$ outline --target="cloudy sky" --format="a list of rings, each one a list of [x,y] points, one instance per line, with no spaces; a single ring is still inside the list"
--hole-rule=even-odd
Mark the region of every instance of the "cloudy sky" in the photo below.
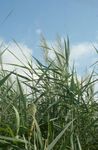
[[[40,60],[42,60],[42,55],[41,50],[39,47],[40,35],[41,31],[45,36],[48,41],[54,41],[56,37],[56,34],[58,34],[62,37],[66,37],[68,35],[70,40],[71,50],[71,59],[75,60],[75,62],[78,72],[81,74],[85,71],[87,67],[91,65],[97,58],[97,56],[93,47],[94,44],[98,49],[98,0],[0,0],[0,45],[2,42],[6,45],[4,46],[9,46],[12,52],[13,52],[19,56],[21,57],[23,56],[19,55],[19,50],[17,46],[13,43],[13,39],[14,39],[19,43],[20,47],[24,49],[26,56],[29,52],[33,52],[33,55],[39,59]],[[12,61],[10,62],[16,61],[10,55],[6,54],[5,59],[5,61]]]

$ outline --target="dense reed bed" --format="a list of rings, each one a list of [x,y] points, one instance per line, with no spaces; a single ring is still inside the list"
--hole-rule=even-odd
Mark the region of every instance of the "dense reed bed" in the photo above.
[[[97,76],[95,77],[94,71],[90,74],[80,80],[74,66],[69,65],[70,55],[70,50],[69,39],[63,40],[58,39],[56,45],[57,46],[47,44],[46,40],[42,37],[41,44],[41,48],[43,49],[45,61],[43,64],[39,61],[36,58],[32,57],[33,61],[27,59],[27,65],[23,64],[20,65],[16,64],[11,65],[17,66],[22,69],[24,69],[25,74],[21,74],[15,71],[4,70],[2,61],[1,60],[0,81],[0,150],[98,150],[98,107],[97,92],[95,92],[94,87],[97,81]],[[32,62],[36,63],[36,67],[33,67]],[[0,59],[3,55],[3,51],[0,55]],[[49,56],[53,54],[53,59]],[[27,91],[24,89],[27,88]]]

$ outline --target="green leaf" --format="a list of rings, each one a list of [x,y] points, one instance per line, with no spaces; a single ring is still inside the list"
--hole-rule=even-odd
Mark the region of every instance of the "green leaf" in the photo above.
[[[0,88],[2,86],[9,77],[13,72],[10,72],[9,74],[4,77],[4,78],[0,80]]]
[[[65,132],[67,130],[74,120],[73,120],[71,121],[70,121],[60,133],[48,146],[47,149],[49,150],[53,149],[53,148],[57,142],[58,142]]]

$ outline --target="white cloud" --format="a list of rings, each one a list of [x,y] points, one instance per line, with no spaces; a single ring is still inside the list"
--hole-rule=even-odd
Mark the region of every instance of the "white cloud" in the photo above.
[[[79,69],[81,73],[82,71],[82,73],[86,71],[87,68],[87,71],[89,67],[95,62],[96,58],[96,56],[97,56],[94,48],[93,45],[94,45],[97,49],[98,45],[96,42],[92,44],[89,42],[84,42],[86,43],[81,43],[74,45],[71,46],[71,53],[70,58],[70,62],[72,65],[74,61],[75,63],[75,65],[78,72]]]
[[[81,57],[84,58],[82,57],[87,57],[89,55],[93,55],[95,51],[94,50],[93,45],[90,43],[79,43],[81,44],[73,45],[71,48],[71,57],[70,55],[71,59],[75,60],[73,59],[77,60],[81,58]],[[98,46],[97,45],[96,42],[94,45]]]
[[[4,65],[4,69],[6,69],[13,70],[14,68],[14,66],[5,65],[7,64],[5,63],[14,64],[22,65],[22,63],[25,64],[27,64],[27,60],[25,59],[27,58],[29,60],[31,59],[32,53],[32,49],[28,48],[27,45],[26,45],[22,43],[18,43],[19,47],[17,45],[15,42],[11,42],[7,43],[3,41],[2,47],[0,49],[2,52],[5,48],[6,50],[2,56],[3,61]],[[22,49],[23,53],[22,53],[20,49]],[[9,51],[10,49],[10,53]],[[23,54],[24,52],[24,56]],[[14,54],[11,54],[12,53]],[[25,57],[26,55],[26,58]]]
[[[18,43],[19,47],[17,45],[15,42],[8,42],[8,43],[1,39],[0,42],[0,44],[3,43],[1,47],[0,48],[0,52],[1,52],[5,49],[7,50],[3,53],[2,57],[3,63],[3,69],[6,70],[11,71],[15,70],[17,73],[22,75],[27,76],[27,75],[25,74],[31,75],[30,74],[30,72],[23,68],[10,65],[7,65],[7,63],[10,64],[23,65],[23,64],[27,66],[28,66],[27,63],[27,59],[30,62],[32,58],[32,49],[30,49],[27,45],[22,43]],[[26,91],[30,92],[30,88],[29,90],[26,86],[23,86]],[[33,67],[35,67],[36,66],[34,62],[33,63]],[[12,79],[15,79],[15,76],[12,76]],[[22,49],[23,53],[21,52],[20,48]],[[10,49],[11,53],[9,51]],[[35,74],[34,77],[36,77]],[[24,52],[24,56],[23,54]],[[25,57],[26,55],[26,59]],[[21,80],[23,80],[22,78]],[[11,54],[12,53],[14,54]],[[25,73],[26,71],[26,74]]]
[[[36,32],[39,36],[42,32],[42,31],[39,27],[37,30],[36,28]]]

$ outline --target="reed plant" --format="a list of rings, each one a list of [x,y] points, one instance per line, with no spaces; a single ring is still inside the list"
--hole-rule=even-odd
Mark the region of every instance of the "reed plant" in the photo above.
[[[25,70],[25,74],[21,74],[15,70],[12,71],[6,70],[3,67],[2,59],[3,51],[0,55],[1,70],[0,71],[0,150],[98,150],[98,109],[97,92],[95,92],[94,87],[97,81],[97,77],[94,79],[94,71],[86,77],[79,79],[75,67],[70,65],[70,49],[69,38],[62,40],[58,37],[55,44],[51,45],[42,36],[41,43],[41,48],[43,49],[44,55],[45,63],[41,63],[39,60],[32,56],[31,60],[27,60],[27,65],[23,64],[20,65],[16,64],[10,64]],[[33,67],[32,60],[36,64],[36,68]],[[23,89],[26,87],[28,89],[27,92]],[[11,77],[14,76],[14,78]]]

